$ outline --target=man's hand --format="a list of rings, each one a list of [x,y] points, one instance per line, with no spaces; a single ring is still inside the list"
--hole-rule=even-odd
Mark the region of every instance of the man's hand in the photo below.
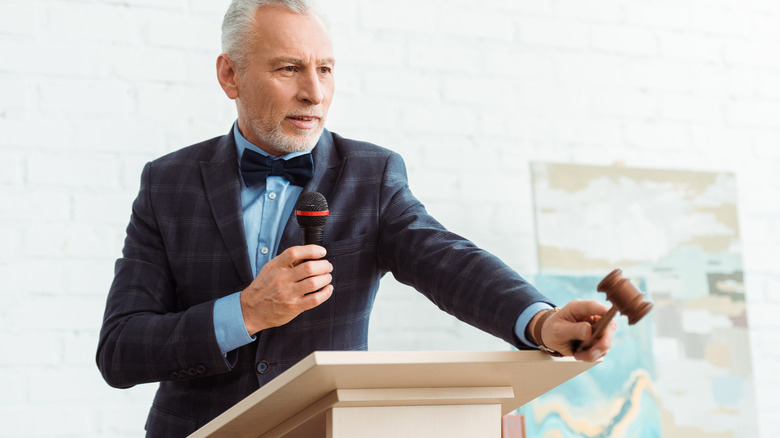
[[[240,300],[245,325],[250,336],[264,329],[284,325],[301,313],[321,304],[329,298],[333,291],[331,271],[334,267],[326,260],[321,260],[326,254],[325,248],[315,245],[291,247],[264,265],[258,275],[248,287],[241,292]]]
[[[572,349],[572,341],[577,340],[584,341],[589,339],[592,333],[592,324],[599,320],[607,311],[608,307],[599,302],[590,300],[586,301],[575,299],[569,303],[543,322],[541,340],[545,346],[566,355],[574,355],[575,359],[587,361],[594,361],[606,355],[611,346],[614,335],[617,328],[617,322],[613,319],[603,333],[602,337],[593,344],[589,349],[581,351],[575,354]]]

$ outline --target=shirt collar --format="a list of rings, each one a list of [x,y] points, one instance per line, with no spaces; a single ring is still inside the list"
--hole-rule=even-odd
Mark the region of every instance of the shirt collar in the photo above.
[[[285,160],[310,153],[310,151],[296,152],[291,153],[278,157],[273,156],[259,147],[248,141],[240,132],[237,121],[234,122],[233,131],[236,146],[238,163],[240,169],[241,158],[244,150],[248,148],[262,155],[276,159],[283,159]]]

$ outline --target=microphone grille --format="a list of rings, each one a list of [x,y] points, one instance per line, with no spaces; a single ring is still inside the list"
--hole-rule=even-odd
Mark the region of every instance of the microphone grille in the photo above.
[[[296,203],[295,208],[296,217],[300,227],[319,227],[325,225],[329,213],[327,201],[321,193],[317,192],[305,192],[300,195]]]

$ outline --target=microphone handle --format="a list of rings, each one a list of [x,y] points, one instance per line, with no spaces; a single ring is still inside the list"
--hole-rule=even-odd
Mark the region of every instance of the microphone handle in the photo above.
[[[313,244],[317,245],[322,246],[323,240],[323,230],[324,226],[308,226],[306,227],[301,227],[302,235],[302,244],[305,245]],[[320,291],[310,292],[310,293],[305,295]]]
[[[301,227],[302,233],[302,245],[308,245],[312,244],[322,246],[323,244],[323,227],[314,227],[311,226],[307,227]]]

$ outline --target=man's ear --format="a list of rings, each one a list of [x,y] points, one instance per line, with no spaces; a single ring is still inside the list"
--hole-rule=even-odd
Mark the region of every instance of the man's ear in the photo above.
[[[229,99],[236,99],[238,96],[238,92],[237,79],[238,73],[234,62],[229,57],[227,54],[221,54],[217,59],[217,75],[220,85]]]

